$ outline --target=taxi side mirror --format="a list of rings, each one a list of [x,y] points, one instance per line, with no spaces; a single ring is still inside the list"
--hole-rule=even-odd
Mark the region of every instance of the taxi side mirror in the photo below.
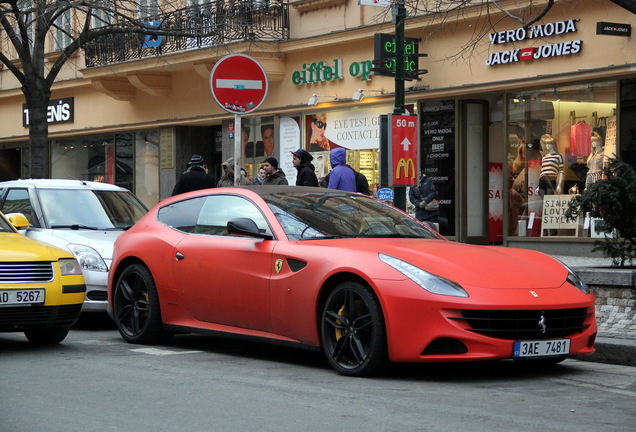
[[[5,215],[7,219],[17,230],[29,228],[30,224],[28,220],[23,214],[19,213],[11,213]]]

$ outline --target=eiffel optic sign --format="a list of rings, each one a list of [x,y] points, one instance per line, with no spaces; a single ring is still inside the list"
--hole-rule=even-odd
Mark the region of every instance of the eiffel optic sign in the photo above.
[[[489,57],[485,64],[489,66],[541,59],[545,58],[576,54],[581,52],[583,40],[574,40],[558,43],[510,50],[502,52],[490,53]],[[578,31],[576,25],[579,19],[566,20],[553,23],[548,23],[530,27],[529,29],[521,28],[493,33],[489,35],[491,45],[500,45],[510,43],[517,43],[521,41],[540,38],[543,39],[569,33],[574,33]]]

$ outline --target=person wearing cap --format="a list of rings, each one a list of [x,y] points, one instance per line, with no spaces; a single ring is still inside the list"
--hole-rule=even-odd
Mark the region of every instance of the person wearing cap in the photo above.
[[[267,174],[266,178],[263,183],[263,185],[288,185],[288,182],[283,171],[278,168],[278,160],[273,157],[268,157],[263,161],[262,166]]]
[[[221,164],[224,170],[224,174],[219,180],[217,187],[231,187],[235,186],[234,177],[234,159],[235,158],[231,157]],[[250,180],[245,177],[246,176],[241,175],[240,180],[240,185],[251,185]]]
[[[208,175],[205,161],[201,155],[192,155],[191,160],[187,163],[185,172],[181,174],[173,189],[171,196],[174,196],[183,193],[203,189],[215,187],[215,181]]]
[[[319,185],[314,166],[311,162],[313,160],[313,156],[308,152],[302,149],[300,149],[291,152],[293,156],[293,164],[297,171],[296,186],[309,186],[318,187]]]

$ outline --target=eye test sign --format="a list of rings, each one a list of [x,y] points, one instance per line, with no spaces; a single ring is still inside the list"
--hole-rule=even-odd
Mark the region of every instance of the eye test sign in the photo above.
[[[386,113],[386,107],[376,107],[378,108],[353,109],[342,111],[328,111],[306,116],[307,124],[309,151],[329,150],[333,148],[342,147],[349,150],[379,149],[380,141],[379,115]],[[324,146],[314,149],[312,143],[320,142],[319,134],[324,134],[324,139],[330,141],[329,149]],[[311,137],[312,131],[315,136]]]

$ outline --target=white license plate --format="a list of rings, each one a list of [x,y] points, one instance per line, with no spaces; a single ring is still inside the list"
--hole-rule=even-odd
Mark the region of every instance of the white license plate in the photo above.
[[[555,339],[553,340],[514,341],[513,357],[517,358],[530,357],[537,357],[560,356],[570,354],[570,339]]]
[[[17,305],[25,305],[42,304],[44,303],[45,291],[44,289],[13,289],[11,290],[0,290],[0,306]]]

